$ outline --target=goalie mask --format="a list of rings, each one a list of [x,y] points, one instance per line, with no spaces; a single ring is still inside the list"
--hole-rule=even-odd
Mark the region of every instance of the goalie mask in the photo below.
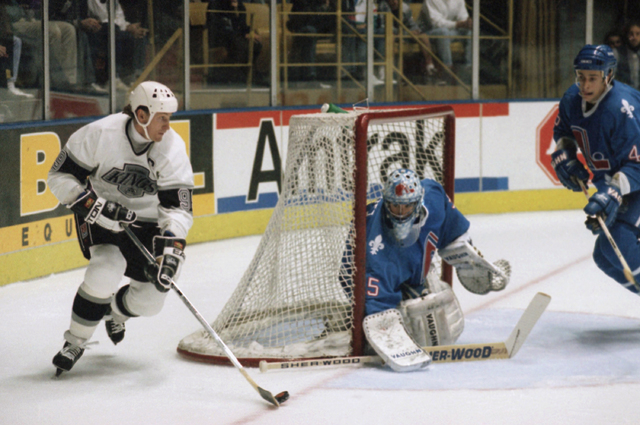
[[[414,171],[406,169],[399,169],[391,173],[383,189],[383,228],[387,237],[403,248],[413,245],[417,240],[428,215],[428,212],[423,202],[424,190],[417,175]]]
[[[138,85],[130,94],[129,99],[131,108],[134,114],[135,119],[138,124],[143,127],[147,139],[150,139],[147,128],[156,113],[175,113],[178,109],[178,103],[176,98],[172,91],[164,85],[153,81],[145,81]],[[136,111],[140,107],[146,107],[149,112],[149,118],[146,124],[142,124],[138,119]]]

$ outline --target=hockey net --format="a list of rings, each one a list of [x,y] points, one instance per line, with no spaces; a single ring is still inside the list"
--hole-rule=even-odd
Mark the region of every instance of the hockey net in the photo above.
[[[414,169],[423,178],[431,178],[441,183],[452,200],[454,179],[454,115],[451,107],[430,107],[412,109],[309,114],[293,116],[290,121],[287,160],[280,197],[253,259],[237,287],[212,326],[244,366],[257,366],[260,360],[285,361],[303,359],[361,355],[364,344],[362,321],[364,316],[366,241],[366,204],[380,200],[382,186],[389,172],[401,167]],[[212,363],[228,363],[226,355],[203,329],[183,338],[178,347],[178,352],[189,358]],[[434,258],[429,276],[451,282],[451,271]]]

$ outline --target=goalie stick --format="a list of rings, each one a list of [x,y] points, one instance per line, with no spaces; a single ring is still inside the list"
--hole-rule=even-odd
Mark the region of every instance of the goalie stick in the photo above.
[[[524,343],[529,334],[547,307],[551,299],[549,295],[540,292],[535,295],[508,338],[503,342],[463,344],[429,347],[422,348],[431,355],[433,363],[454,363],[470,361],[502,359],[509,359],[515,356]],[[306,360],[283,362],[274,362],[260,361],[260,372],[266,372],[273,369],[301,369],[320,366],[332,366],[362,364],[383,364],[382,359],[378,356],[371,356],[348,357]]]
[[[186,306],[225,353],[229,359],[251,385],[261,396],[265,400],[277,407],[289,398],[289,393],[286,391],[281,392],[274,396],[272,393],[258,386],[246,371],[232,352],[209,324],[179,288],[172,279],[171,281],[171,287],[177,294]],[[155,260],[152,255],[148,250],[140,241],[130,228],[128,224],[120,223],[121,227],[132,241],[145,257],[149,264],[155,264]]]

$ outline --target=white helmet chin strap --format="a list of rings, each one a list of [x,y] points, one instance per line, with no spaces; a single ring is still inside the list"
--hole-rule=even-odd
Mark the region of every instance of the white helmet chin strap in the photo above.
[[[151,122],[152,118],[153,118],[153,114],[150,114],[148,120],[146,124],[142,124],[139,120],[137,116],[137,112],[138,111],[134,112],[135,119],[138,125],[139,125],[143,128],[144,132],[144,137],[150,141],[153,141],[150,137],[148,133],[147,128]]]

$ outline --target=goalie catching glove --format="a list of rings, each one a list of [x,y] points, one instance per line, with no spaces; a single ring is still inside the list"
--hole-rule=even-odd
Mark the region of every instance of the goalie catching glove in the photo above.
[[[102,227],[113,232],[121,232],[122,230],[120,223],[124,223],[129,224],[134,222],[137,217],[136,213],[117,203],[100,197],[91,189],[87,189],[71,204],[66,207],[80,216],[89,224],[97,224]]]
[[[178,279],[182,264],[185,259],[184,249],[186,245],[185,239],[176,237],[167,231],[164,236],[155,236],[153,239],[153,250],[156,257],[157,264],[152,264],[147,267],[146,272],[147,279],[154,284],[160,292],[166,292],[170,290],[172,281]]]
[[[462,285],[468,290],[473,293],[483,295],[491,291],[499,291],[504,289],[509,282],[511,271],[511,267],[508,261],[503,259],[491,263],[484,259],[482,255],[470,242],[468,235],[464,234],[446,247],[437,251],[442,259],[452,266],[456,268],[457,275]]]

